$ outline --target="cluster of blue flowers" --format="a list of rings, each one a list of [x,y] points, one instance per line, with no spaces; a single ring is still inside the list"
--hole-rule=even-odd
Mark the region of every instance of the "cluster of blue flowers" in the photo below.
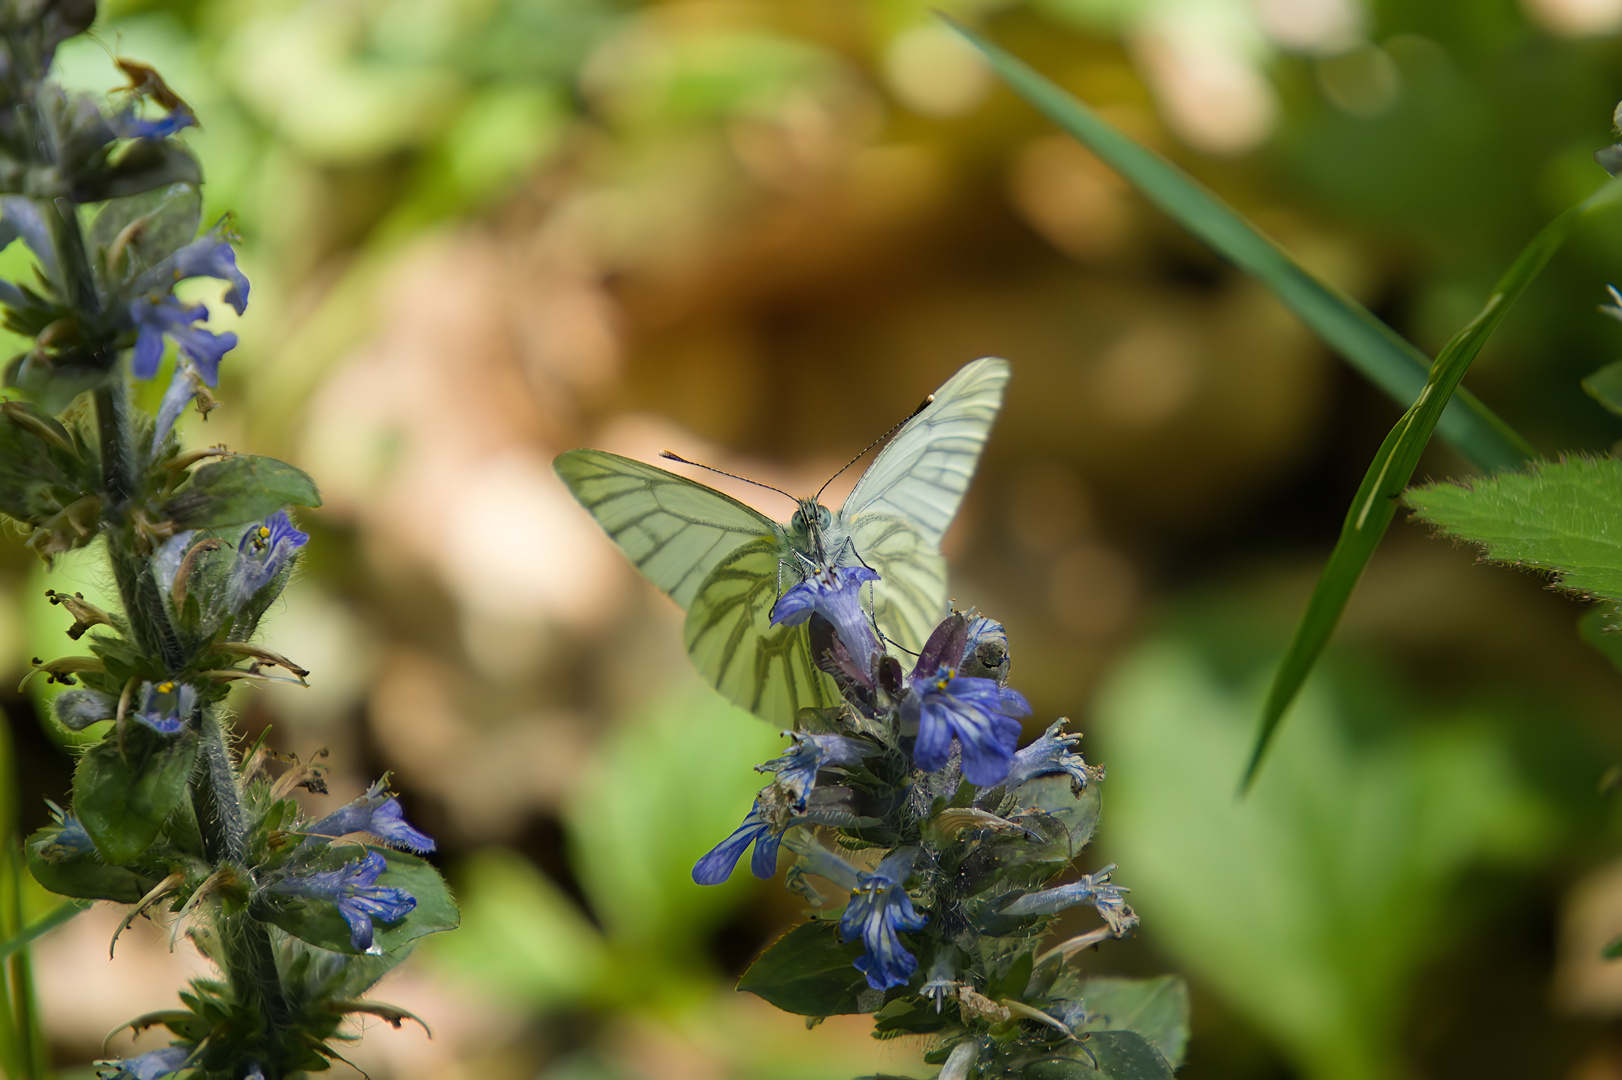
[[[1021,750],[1022,718],[1032,714],[1027,699],[1007,685],[1010,664],[1004,627],[976,613],[953,613],[937,627],[908,671],[887,650],[862,597],[878,574],[863,566],[820,567],[782,595],[770,615],[773,625],[806,625],[816,664],[840,686],[843,706],[802,712],[785,753],[757,768],[772,775],[739,827],[694,866],[694,881],[709,886],[726,880],[752,844],[751,870],[760,879],[774,876],[783,849],[793,856],[786,883],[810,901],[813,919],[767,949],[739,984],[781,1007],[810,1016],[873,1011],[878,1036],[909,1032],[937,1036],[936,1062],[956,1061],[966,1076],[1017,1076],[1034,1061],[1097,1061],[1085,1045],[1100,1018],[1082,1002],[1085,980],[1065,960],[1084,946],[1132,932],[1138,922],[1109,867],[1058,885],[1093,832],[1103,772],[1085,762],[1061,719]],[[1045,952],[1039,946],[1056,913],[1081,905],[1092,906],[1104,924]],[[851,977],[807,973],[837,972],[842,960]]]
[[[19,525],[45,560],[102,538],[119,610],[104,611],[77,595],[48,594],[74,618],[67,634],[85,653],[34,662],[36,670],[65,688],[53,699],[52,717],[81,741],[71,807],[51,806],[51,822],[28,838],[25,856],[36,880],[59,895],[132,904],[128,922],[163,911],[220,970],[221,978],[196,980],[175,1009],[152,1014],[175,1038],[171,1045],[106,1067],[120,1080],[151,1080],[181,1072],[210,1080],[275,1080],[328,1067],[350,1014],[401,1015],[362,996],[421,936],[455,926],[458,915],[443,880],[423,859],[435,842],[410,824],[382,781],[352,803],[313,821],[292,797],[296,790],[325,794],[324,765],[287,763],[258,745],[239,751],[222,707],[230,687],[242,681],[305,681],[305,668],[255,641],[260,621],[287,583],[308,540],[287,508],[320,505],[314,481],[287,463],[218,449],[182,452],[174,425],[191,402],[206,414],[236,334],[208,329],[209,306],[175,294],[177,285],[203,277],[223,283],[222,302],[241,316],[251,293],[225,224],[202,230],[199,169],[177,135],[197,122],[193,112],[150,67],[121,58],[130,85],[111,104],[65,92],[46,78],[57,46],[95,19],[91,0],[0,1],[0,248],[20,240],[36,263],[28,280],[0,281],[4,326],[32,340],[4,369],[5,384],[22,400],[0,400],[0,514]],[[134,384],[158,378],[171,355],[167,387],[151,414],[135,407]]]

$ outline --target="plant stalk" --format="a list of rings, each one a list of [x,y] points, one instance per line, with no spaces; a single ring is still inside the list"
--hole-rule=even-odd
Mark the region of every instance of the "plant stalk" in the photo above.
[[[295,1014],[284,991],[268,927],[245,911],[229,911],[215,903],[213,913],[221,947],[218,961],[238,998],[264,1018],[266,1042],[273,1046],[293,1024]],[[207,859],[217,867],[229,863],[241,864],[246,852],[246,820],[242,806],[235,768],[224,730],[215,709],[201,711],[199,730],[200,742],[198,765],[192,779],[193,801]],[[262,1068],[270,1069],[274,1056],[266,1053]],[[266,1080],[280,1080],[266,1071]]]

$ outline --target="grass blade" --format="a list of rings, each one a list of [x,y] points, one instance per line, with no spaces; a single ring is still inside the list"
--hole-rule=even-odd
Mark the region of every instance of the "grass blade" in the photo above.
[[[1515,302],[1563,243],[1577,221],[1588,212],[1617,202],[1622,192],[1622,181],[1610,181],[1583,202],[1559,215],[1526,246],[1502,277],[1480,313],[1448,342],[1436,359],[1427,382],[1412,405],[1386,437],[1364,477],[1346,517],[1340,535],[1270,687],[1254,747],[1240,786],[1242,791],[1249,788],[1282,719],[1326,645],[1361,574],[1395,514],[1398,498],[1409,482],[1423,450],[1467,368]]]
[[[22,929],[12,938],[0,943],[0,961],[4,961],[19,950],[25,948],[38,938],[70,920],[91,906],[92,902],[88,900],[71,899],[65,901]]]
[[[1021,97],[1126,178],[1152,202],[1222,256],[1266,284],[1293,313],[1361,373],[1402,406],[1414,400],[1425,385],[1430,359],[1353,299],[1313,276],[1269,237],[1193,178],[1153,151],[1124,135],[1071,95],[992,42],[948,19],[984,56],[1003,81]],[[1437,426],[1442,437],[1484,472],[1514,467],[1536,456],[1529,444],[1469,392],[1459,391]]]

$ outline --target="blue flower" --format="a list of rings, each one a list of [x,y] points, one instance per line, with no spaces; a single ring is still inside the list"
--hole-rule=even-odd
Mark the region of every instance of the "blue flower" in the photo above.
[[[821,615],[834,627],[847,651],[870,669],[871,658],[881,650],[868,613],[862,609],[860,594],[862,586],[878,579],[879,575],[870,569],[859,566],[830,566],[817,569],[779,598],[770,615],[770,625],[796,625],[808,621],[813,614]]]
[[[387,867],[387,861],[376,851],[331,871],[310,871],[275,882],[269,889],[287,895],[314,898],[334,903],[350,928],[352,945],[359,952],[368,951],[372,946],[374,935],[373,921],[393,922],[402,918],[416,907],[416,899],[402,889],[374,884]]]
[[[780,757],[756,767],[757,771],[776,772],[777,786],[791,794],[793,812],[803,812],[819,771],[829,765],[852,765],[873,751],[872,747],[860,740],[838,735],[785,732],[794,742]]]
[[[751,809],[737,829],[696,863],[692,872],[693,881],[701,885],[717,885],[727,880],[745,849],[754,843],[754,850],[751,860],[751,871],[758,878],[769,879],[775,875],[778,851],[782,840],[782,831],[774,829],[764,816],[758,795]]]
[[[1016,753],[1004,783],[1011,790],[1039,776],[1060,773],[1070,774],[1074,789],[1078,792],[1091,781],[1102,779],[1102,768],[1088,765],[1081,755],[1072,752],[1072,748],[1081,742],[1081,735],[1061,732],[1067,720],[1061,719],[1049,726],[1042,736]]]
[[[156,300],[137,299],[130,302],[129,311],[138,333],[132,357],[132,372],[138,379],[149,379],[156,374],[163,353],[165,336],[174,341],[178,351],[178,362],[158,411],[152,446],[155,453],[188,403],[198,394],[200,386],[217,386],[219,364],[224,355],[238,343],[235,333],[216,334],[194,324],[209,317],[204,305],[186,307],[171,296]]]
[[[155,376],[163,354],[165,337],[175,342],[180,360],[159,410],[153,446],[156,451],[183,409],[203,388],[217,386],[219,362],[238,343],[235,333],[216,334],[194,324],[209,318],[205,305],[184,305],[171,294],[175,282],[204,275],[228,282],[223,298],[240,316],[246,309],[250,283],[236,265],[235,254],[221,226],[205,235],[183,246],[142,274],[130,285],[129,317],[137,333],[132,360],[132,372],[140,380]]]
[[[977,674],[996,679],[1000,683],[1006,682],[1009,666],[1008,638],[1003,625],[985,616],[976,616],[971,619],[966,630],[965,645],[960,667],[969,668]]]
[[[210,387],[217,386],[219,364],[224,354],[237,344],[236,334],[228,332],[219,336],[194,324],[208,318],[207,308],[200,304],[187,307],[171,296],[155,300],[137,299],[130,302],[130,316],[138,332],[132,359],[132,371],[136,378],[148,379],[156,375],[162,355],[165,336],[174,341],[188,369]]]
[[[1138,915],[1126,904],[1124,894],[1130,890],[1110,883],[1110,877],[1116,866],[1112,863],[1099,871],[1082,877],[1073,883],[1024,895],[1001,909],[1003,915],[1042,915],[1053,914],[1084,902],[1091,903],[1115,936],[1121,936],[1138,924]]]
[[[153,274],[163,274],[174,281],[203,276],[215,278],[226,282],[230,285],[221,298],[232,307],[239,316],[245,312],[250,288],[249,281],[237,266],[235,252],[231,242],[224,238],[226,230],[216,227],[207,234],[183,246],[154,268]]]
[[[249,282],[237,266],[235,254],[231,241],[234,235],[222,221],[203,235],[181,247],[142,274],[132,283],[131,294],[155,301],[170,294],[176,282],[196,277],[211,277],[227,282],[230,286],[222,297],[240,315],[244,313],[249,295]]]
[[[189,684],[164,681],[156,684],[145,681],[141,686],[139,704],[133,712],[135,718],[153,730],[162,734],[171,734],[178,732],[195,709],[197,701],[197,691]]]
[[[917,931],[926,925],[927,917],[916,913],[903,885],[918,854],[917,848],[903,848],[891,854],[871,873],[863,875],[839,922],[841,939],[849,941],[859,936],[864,944],[864,955],[853,964],[865,974],[869,987],[881,991],[905,984],[917,970],[918,960],[902,946],[897,931]]]
[[[0,196],[0,249],[8,246],[14,239],[21,238],[38,261],[40,270],[46,280],[54,282],[60,280],[55,248],[47,219],[33,200],[20,196]],[[14,285],[10,285],[4,302],[20,305],[25,302],[23,295]]]
[[[238,558],[228,585],[228,597],[232,610],[241,611],[254,596],[275,578],[294,554],[308,542],[309,537],[293,525],[286,511],[282,509],[245,531],[238,544]]]
[[[109,1064],[116,1064],[116,1071],[110,1074],[103,1074],[107,1080],[153,1080],[173,1074],[186,1064],[195,1051],[193,1046],[180,1045],[167,1047],[145,1053],[133,1058]]]
[[[953,668],[940,667],[933,677],[912,679],[912,691],[903,704],[903,719],[918,725],[912,760],[924,771],[937,771],[947,764],[954,737],[961,747],[963,776],[978,787],[990,787],[1001,783],[1008,773],[1022,728],[1016,717],[1030,714],[1030,707],[1019,693],[1000,687],[993,679],[959,676]]]
[[[38,852],[46,861],[53,862],[96,853],[93,841],[78,819],[71,813],[64,810],[53,802],[46,800],[49,813],[59,826],[57,833],[49,842],[41,845]]]
[[[355,833],[366,833],[389,845],[420,853],[433,852],[436,846],[434,841],[404,820],[402,807],[394,796],[383,794],[384,781],[379,781],[363,796],[307,827],[305,831],[315,836],[339,837]]]
[[[135,139],[156,139],[170,136],[189,126],[196,126],[196,119],[189,109],[182,105],[156,119],[148,120],[136,116],[133,110],[126,110],[110,117],[110,127],[116,137]]]
[[[117,697],[82,687],[61,692],[52,702],[52,711],[58,722],[73,731],[81,731],[95,723],[115,718],[117,708]]]

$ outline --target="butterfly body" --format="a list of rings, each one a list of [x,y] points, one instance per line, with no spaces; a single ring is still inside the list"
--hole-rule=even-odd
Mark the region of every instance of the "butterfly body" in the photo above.
[[[831,679],[814,665],[804,625],[771,626],[769,614],[782,592],[822,567],[862,565],[879,573],[869,597],[879,631],[904,649],[917,651],[946,610],[946,576],[939,542],[956,513],[1000,404],[1008,373],[1007,361],[988,357],[963,367],[887,443],[837,512],[812,497],[801,499],[788,523],[781,523],[707,486],[647,464],[602,451],[577,449],[559,456],[553,468],[643,575],[687,610],[683,640],[695,665],[727,698],[771,722],[790,726],[800,708],[835,706],[841,699]]]

